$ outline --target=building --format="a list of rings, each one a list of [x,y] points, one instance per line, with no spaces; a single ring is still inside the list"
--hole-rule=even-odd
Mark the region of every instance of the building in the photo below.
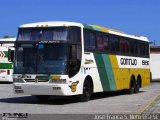
[[[150,46],[150,67],[152,80],[158,80],[159,79],[160,81],[160,46]]]

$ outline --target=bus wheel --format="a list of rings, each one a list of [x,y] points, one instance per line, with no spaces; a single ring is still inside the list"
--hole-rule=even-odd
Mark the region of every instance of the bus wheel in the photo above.
[[[47,95],[37,95],[36,97],[39,101],[43,102],[47,102],[49,98],[49,96]]]
[[[150,71],[150,83],[153,82],[152,79],[152,73]]]
[[[134,92],[137,93],[139,92],[140,86],[140,79],[138,77],[137,82],[135,86]]]
[[[83,87],[83,93],[84,94],[80,95],[80,100],[81,102],[85,102],[89,101],[90,97],[91,97],[92,93],[93,92],[91,83],[87,80],[85,80]]]
[[[128,90],[128,94],[133,94],[135,90],[135,81],[134,77],[131,77],[130,84],[130,88]]]

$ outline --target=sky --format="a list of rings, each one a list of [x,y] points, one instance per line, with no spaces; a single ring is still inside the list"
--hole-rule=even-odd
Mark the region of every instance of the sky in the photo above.
[[[129,34],[140,35],[148,37],[151,42],[155,41],[156,45],[160,45],[160,0],[0,0],[0,38],[6,35],[8,35],[12,37],[16,37],[19,25],[29,23],[35,22],[52,21],[67,21],[84,23],[89,24],[94,24],[114,29],[123,31]]]

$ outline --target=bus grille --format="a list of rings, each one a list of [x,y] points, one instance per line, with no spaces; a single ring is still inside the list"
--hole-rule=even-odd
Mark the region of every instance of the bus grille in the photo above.
[[[48,79],[23,79],[27,82],[48,82],[50,80]]]

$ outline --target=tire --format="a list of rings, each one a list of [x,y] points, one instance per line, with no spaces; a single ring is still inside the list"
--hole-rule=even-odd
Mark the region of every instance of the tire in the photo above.
[[[153,82],[152,79],[152,73],[150,71],[150,83]]]
[[[134,93],[138,93],[141,86],[141,84],[140,80],[141,82],[140,78],[137,78],[137,82],[135,86]]]
[[[130,82],[130,87],[127,91],[128,94],[133,94],[135,90],[135,80],[132,76]]]
[[[78,97],[80,97],[80,101],[83,102],[88,102],[90,99],[93,92],[92,84],[87,80],[85,80],[83,87],[83,94]]]
[[[47,102],[49,100],[49,96],[47,95],[37,95],[36,98],[41,102]]]
[[[135,86],[134,93],[138,93],[140,88],[140,81],[141,80],[137,79],[137,82]]]

